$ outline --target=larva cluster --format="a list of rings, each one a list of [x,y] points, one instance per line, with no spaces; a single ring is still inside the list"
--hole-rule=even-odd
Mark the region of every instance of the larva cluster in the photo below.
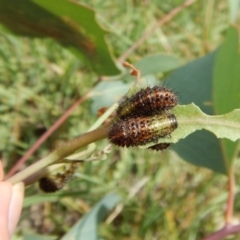
[[[76,169],[78,164],[76,163],[71,163],[67,164],[69,165],[68,167],[64,166],[64,169],[60,172],[54,173],[50,173],[46,176],[42,177],[39,181],[39,188],[43,191],[47,193],[55,192],[63,188],[64,186],[70,179],[73,175]]]
[[[165,87],[154,86],[153,88],[149,87],[142,89],[132,96],[125,98],[123,102],[121,102],[116,112],[117,114],[117,120],[109,130],[109,140],[114,144],[123,147],[131,147],[144,145],[153,142],[157,142],[159,138],[162,138],[170,135],[178,126],[175,115],[167,113],[169,110],[175,107],[178,103],[178,99],[174,92]],[[148,148],[150,149],[160,151],[166,149],[170,146],[170,143],[160,143]]]

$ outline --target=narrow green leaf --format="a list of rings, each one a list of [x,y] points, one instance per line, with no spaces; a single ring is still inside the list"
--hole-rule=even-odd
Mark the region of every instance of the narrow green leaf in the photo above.
[[[213,84],[214,90],[213,94],[214,104],[214,109],[216,114],[223,114],[240,107],[240,65],[239,42],[239,34],[236,28],[230,27],[227,33],[226,39],[224,43],[220,48],[217,55],[214,70],[214,79]],[[223,153],[229,166],[230,166],[233,161],[236,157],[238,153],[238,142],[231,142],[227,140],[222,140],[221,142]]]
[[[27,197],[24,199],[24,202],[23,207],[29,207],[34,204],[38,204],[44,202],[56,202],[59,198],[59,196],[55,194],[56,195],[52,194],[48,194],[50,195],[37,196],[33,196]]]
[[[240,67],[239,40],[238,33],[236,29],[232,27],[230,27],[227,34],[226,39],[224,43],[220,48],[217,55],[215,63],[214,72],[214,79],[213,83],[214,91],[214,109],[217,114],[223,114],[231,110],[240,106],[240,93],[239,89],[240,83]]]
[[[84,5],[79,4],[79,3],[66,0],[51,1],[45,0],[24,0],[20,1],[16,0],[0,0],[0,22],[12,32],[23,36],[36,37],[49,37],[54,39],[68,48],[79,57],[80,57],[96,71],[100,74],[105,75],[117,75],[119,72],[112,60],[107,47],[104,37],[107,32],[104,30],[97,24],[94,11]]]
[[[68,240],[72,239],[85,240],[97,240],[98,236],[97,231],[98,225],[106,216],[116,205],[120,201],[120,197],[116,194],[112,193],[107,195],[102,199],[100,200],[94,208],[79,221],[78,221],[72,229],[65,235],[60,239],[63,240]]]
[[[86,192],[82,192],[80,191],[76,192],[72,191],[68,192],[69,191],[58,191],[60,192],[52,193],[45,193],[32,196],[28,196],[24,198],[24,201],[23,206],[26,207],[32,206],[32,205],[41,203],[46,202],[55,202],[64,197],[78,197],[83,194],[86,194]]]
[[[56,236],[47,236],[32,234],[26,234],[28,235],[24,235],[23,240],[34,240],[32,239],[37,240],[56,240],[59,238]]]

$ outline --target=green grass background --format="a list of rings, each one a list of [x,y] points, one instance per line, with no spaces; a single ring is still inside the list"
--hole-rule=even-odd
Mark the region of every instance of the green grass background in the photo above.
[[[225,177],[202,168],[195,167],[183,161],[172,151],[157,153],[146,150],[124,149],[113,147],[106,160],[81,165],[76,176],[62,191],[56,201],[51,200],[50,196],[41,201],[42,194],[36,184],[26,189],[26,199],[32,199],[30,204],[24,208],[15,236],[16,240],[27,234],[36,233],[43,235],[61,236],[70,229],[73,224],[87,212],[106,194],[113,191],[121,195],[124,206],[119,215],[109,224],[105,221],[100,225],[99,234],[103,239],[115,240],[156,240],[199,239],[216,230],[224,224],[225,203],[227,198]],[[41,40],[16,37],[0,33],[0,152],[7,171],[68,108],[75,101],[93,86],[98,76],[67,50],[49,39]],[[148,55],[156,53],[167,53],[177,55],[183,64],[202,56],[217,48],[224,38],[229,19],[228,1],[202,0],[185,9],[167,24],[158,29],[127,59],[133,63]],[[115,57],[119,57],[129,47],[148,29],[159,19],[172,9],[183,2],[178,0],[166,1],[149,0],[135,1],[112,1],[93,0],[84,2],[96,9],[98,22],[111,31],[106,38]],[[30,159],[27,165],[44,156],[62,142],[73,138],[86,131],[97,119],[96,112],[91,111],[92,102],[90,98],[79,106],[65,123],[46,141]],[[132,198],[127,197],[138,183],[146,177],[148,181]],[[109,143],[106,139],[97,143],[97,150],[101,150]],[[235,215],[239,215],[240,205],[238,204],[239,194],[236,194]],[[239,173],[235,182],[239,184]],[[228,239],[239,239],[237,235]]]

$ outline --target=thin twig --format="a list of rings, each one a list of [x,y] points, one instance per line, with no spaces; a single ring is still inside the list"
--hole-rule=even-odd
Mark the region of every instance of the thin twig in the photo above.
[[[91,94],[92,89],[91,89],[76,101],[60,118],[43,134],[37,141],[24,155],[24,156],[20,158],[17,162],[11,169],[5,177],[5,180],[9,178],[19,169],[21,165],[25,163],[26,161],[48,138],[49,137],[63,124],[77,107],[88,98],[92,95]],[[97,84],[99,82],[98,80]]]
[[[175,16],[185,8],[189,6],[195,2],[197,0],[187,0],[181,5],[177,7],[172,10],[166,15],[162,18],[147,31],[129,48],[118,58],[118,61],[121,62],[125,61],[127,57],[147,39],[157,27],[161,26],[167,23],[168,22]]]

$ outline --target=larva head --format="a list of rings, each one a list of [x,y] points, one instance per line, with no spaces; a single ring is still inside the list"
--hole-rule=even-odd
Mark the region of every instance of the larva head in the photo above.
[[[74,162],[76,163],[68,163],[64,164],[64,165],[43,177],[39,180],[39,188],[43,191],[48,193],[53,192],[55,192],[63,188],[64,186],[69,180],[73,175],[77,167],[78,163]]]
[[[162,87],[157,86],[153,87],[147,87],[146,89],[142,89],[130,97],[126,97],[120,104],[117,110],[117,116],[119,119],[123,119],[123,120],[128,118],[144,116],[152,116],[156,114],[160,113],[173,108],[174,107],[178,104],[178,98],[173,91],[165,87]]]
[[[144,145],[151,142],[156,142],[160,138],[166,137],[172,133],[177,127],[177,121],[175,115],[171,114],[160,114],[150,117],[142,117],[130,118],[125,120],[121,120],[115,123],[110,129],[108,137],[111,142],[116,145],[123,147],[131,147]]]

